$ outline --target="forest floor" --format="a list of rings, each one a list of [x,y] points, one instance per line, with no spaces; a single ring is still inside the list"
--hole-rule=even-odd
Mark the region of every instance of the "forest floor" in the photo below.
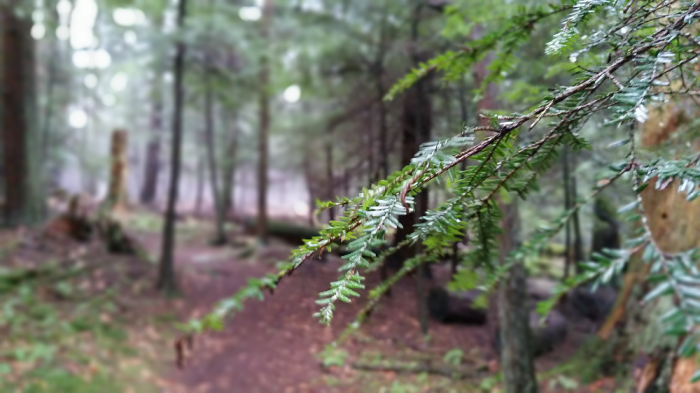
[[[243,246],[214,248],[208,245],[209,224],[187,221],[179,233],[176,263],[182,297],[164,300],[152,288],[156,268],[154,263],[137,265],[127,259],[102,255],[105,264],[130,266],[120,282],[124,283],[116,297],[117,311],[112,314],[101,310],[98,326],[116,325],[123,332],[121,340],[104,340],[91,327],[89,340],[84,336],[66,347],[75,349],[75,345],[90,345],[90,361],[74,367],[65,367],[66,361],[54,362],[70,373],[89,377],[98,382],[80,389],[71,386],[65,390],[15,388],[6,391],[158,393],[395,392],[496,392],[500,374],[493,372],[494,355],[490,346],[491,335],[487,328],[441,324],[431,321],[427,340],[420,333],[413,281],[408,277],[397,284],[391,297],[384,300],[365,325],[338,349],[320,354],[348,326],[365,302],[362,298],[337,307],[335,319],[330,327],[322,326],[311,316],[318,308],[315,299],[338,275],[339,259],[329,256],[326,262],[311,261],[302,266],[294,275],[283,280],[277,289],[262,302],[251,300],[227,324],[223,331],[198,336],[182,370],[175,366],[175,354],[172,344],[177,335],[174,324],[195,317],[202,317],[216,302],[233,294],[251,278],[263,276],[289,256],[290,246],[273,241],[263,249],[252,253]],[[612,392],[609,380],[583,387],[560,372],[581,338],[575,335],[556,351],[538,360],[542,392]],[[148,220],[132,221],[133,231],[151,256],[159,254],[159,225]],[[470,375],[458,380],[434,374],[446,360]],[[415,373],[404,375],[375,365],[438,365]],[[24,361],[13,358],[9,375],[20,375]],[[365,283],[370,289],[379,282],[378,275],[370,274]],[[355,366],[361,363],[370,364],[374,371],[361,371]],[[112,381],[99,383],[99,375],[109,375]],[[64,345],[58,347],[58,353],[66,353]],[[111,281],[103,279],[102,286],[109,286]],[[115,387],[111,390],[105,389],[106,383]],[[0,361],[0,383],[2,379],[2,365]]]

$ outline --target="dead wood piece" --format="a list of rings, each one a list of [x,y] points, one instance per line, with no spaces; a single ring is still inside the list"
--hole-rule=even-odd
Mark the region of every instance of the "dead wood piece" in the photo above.
[[[413,374],[424,373],[439,375],[454,379],[466,379],[478,377],[479,372],[486,370],[485,362],[484,367],[474,368],[456,367],[429,361],[419,362],[410,362],[382,361],[374,362],[359,360],[352,364],[352,367],[359,370],[379,372],[392,372]]]

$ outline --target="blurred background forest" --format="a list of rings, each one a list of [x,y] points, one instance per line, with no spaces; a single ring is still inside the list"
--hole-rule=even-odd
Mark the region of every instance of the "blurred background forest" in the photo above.
[[[561,27],[561,15],[539,19],[515,54],[517,66],[494,51],[446,82],[433,72],[420,83],[420,91],[385,99],[394,84],[423,62],[485,36],[526,7],[547,5],[540,0],[0,0],[0,163],[4,229],[0,233],[0,392],[496,392],[502,384],[492,312],[471,305],[475,294],[447,287],[462,252],[470,248],[469,235],[426,272],[400,280],[361,329],[337,346],[330,346],[362,309],[362,301],[338,307],[336,321],[327,328],[313,320],[316,296],[336,279],[340,249],[309,262],[261,303],[249,302],[221,332],[207,334],[173,348],[179,322],[204,316],[218,302],[288,259],[290,251],[344,213],[343,207],[317,211],[317,202],[355,196],[408,164],[422,143],[456,135],[466,128],[485,124],[480,111],[519,112],[538,104],[552,86],[570,84],[580,70],[576,55],[544,56],[545,47]],[[631,391],[616,380],[615,358],[590,353],[586,344],[612,311],[619,286],[581,295],[542,327],[531,321],[540,391]],[[609,174],[609,164],[625,157],[619,132],[601,132],[604,114],[596,114],[577,132],[591,143],[592,149],[563,149],[552,167],[539,178],[539,190],[519,204],[520,236],[523,240],[570,208]],[[528,298],[542,300],[592,252],[618,247],[627,224],[615,212],[634,195],[629,187],[612,183],[594,204],[584,206],[538,256],[525,259]],[[430,186],[429,209],[451,198],[449,186]],[[378,284],[387,272],[381,269],[368,275],[368,287]],[[534,135],[522,133],[522,144],[536,140]]]

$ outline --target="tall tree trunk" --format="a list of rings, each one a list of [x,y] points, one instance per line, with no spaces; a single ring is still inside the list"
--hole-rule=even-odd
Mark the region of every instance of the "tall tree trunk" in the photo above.
[[[430,137],[432,122],[432,111],[431,100],[427,93],[427,85],[430,80],[430,75],[418,80],[409,90],[404,93],[402,127],[403,125],[402,158],[402,166],[409,165],[412,159],[418,151],[421,144],[428,141]],[[428,208],[429,198],[429,192],[426,187],[417,197],[414,212],[400,217],[399,221],[403,227],[397,230],[394,241],[395,245],[405,240],[413,230],[417,220],[425,214]],[[424,335],[428,333],[426,283],[423,281],[427,278],[432,278],[431,271],[427,265],[420,264],[415,275],[418,312],[421,331]],[[411,59],[414,66],[418,66],[420,59],[418,48],[418,28],[420,23],[422,5],[415,6],[411,30]],[[386,262],[381,270],[381,277],[386,279],[388,268],[396,269],[401,267],[406,260],[422,251],[418,246],[404,248],[397,253],[396,258],[391,259],[392,263]]]
[[[162,76],[161,68],[158,65],[156,72],[152,93],[153,100],[151,109],[150,128],[150,135],[148,143],[147,141],[143,182],[140,195],[140,202],[146,205],[152,205],[155,201],[157,194],[160,169],[161,137],[163,130],[163,117]]]
[[[237,155],[238,147],[239,131],[235,120],[231,120],[226,123],[231,124],[231,138],[229,142],[225,162],[222,188],[223,186],[223,211],[225,217],[231,217],[235,216],[235,183],[237,163]],[[235,119],[235,115],[231,117]]]
[[[203,205],[206,170],[206,166],[204,154],[200,154],[197,161],[195,171],[196,180],[195,191],[195,211],[197,215],[201,214]]]
[[[467,93],[466,83],[465,83],[464,77],[460,79],[458,89],[458,98],[460,113],[461,126],[465,128],[468,120],[468,109],[466,97]],[[451,272],[453,275],[457,273],[460,261],[459,256],[459,249],[458,242],[455,242],[452,247],[452,251]],[[461,171],[465,171],[467,167],[467,162],[463,160],[460,166]],[[464,241],[467,242],[467,236],[465,232]]]
[[[217,164],[215,144],[214,119],[214,113],[213,90],[210,77],[212,72],[209,68],[210,56],[207,48],[205,58],[205,76],[204,80],[205,88],[205,101],[204,105],[205,127],[205,137],[209,170],[211,191],[215,209],[215,216],[216,230],[212,245],[222,245],[226,243],[225,224],[225,220],[223,207],[222,194],[219,189],[218,184],[219,178]]]
[[[504,379],[505,393],[536,393],[538,389],[535,373],[534,364],[530,349],[532,333],[529,324],[529,310],[527,306],[526,281],[526,271],[522,261],[517,261],[505,275],[498,288],[498,317],[500,329],[500,340],[502,347],[500,356]],[[502,226],[504,232],[500,237],[499,257],[501,265],[506,264],[509,253],[518,247],[519,219],[517,196],[513,195],[513,200],[507,204],[502,204],[503,215]]]
[[[261,29],[260,34],[264,45],[260,68],[259,83],[260,94],[259,111],[259,115],[258,178],[258,197],[257,206],[258,210],[257,227],[257,233],[259,241],[263,245],[267,240],[267,198],[268,176],[268,134],[270,123],[270,117],[269,108],[270,104],[269,95],[269,51],[270,30],[273,4],[273,0],[264,0],[262,14]]]
[[[489,299],[490,305],[487,317],[492,330],[497,324],[500,328],[501,342],[501,366],[504,376],[504,387],[507,393],[536,393],[538,388],[534,370],[532,353],[528,345],[530,333],[529,324],[529,311],[525,306],[525,270],[521,260],[510,271],[506,273],[501,284],[498,289],[498,295]],[[501,236],[501,262],[503,263],[508,254],[517,244],[519,220],[516,200],[509,204],[501,204],[504,216],[502,227],[510,229]],[[487,85],[483,96],[477,105],[477,112],[496,109],[497,87],[494,83]],[[488,74],[487,66],[493,59],[494,54],[490,53],[474,67],[474,79],[478,86],[483,82]],[[477,25],[474,30],[475,39],[481,35],[484,27]],[[488,119],[481,119],[480,125],[488,125]]]
[[[563,146],[563,153],[561,157],[562,165],[563,186],[564,198],[564,210],[567,211],[572,208],[570,179],[569,158],[569,146]],[[569,277],[572,261],[572,254],[571,229],[572,225],[571,221],[567,221],[565,227],[565,264],[563,278],[565,279]]]
[[[574,270],[576,274],[582,273],[581,272],[580,262],[583,262],[585,257],[583,247],[583,243],[581,231],[581,227],[579,217],[579,210],[576,210],[572,217],[573,241],[574,252],[573,256],[574,266]],[[578,197],[576,172],[577,166],[577,153],[573,152],[571,159],[571,165],[570,169],[571,177],[571,192],[572,206],[576,204]]]
[[[335,196],[334,182],[333,169],[333,152],[332,129],[331,134],[327,140],[325,144],[326,158],[326,199],[331,202]],[[335,212],[334,208],[328,209],[328,214],[329,222],[335,220]]]
[[[309,159],[310,154],[304,154],[303,159],[303,170],[309,198],[308,201],[309,210],[308,215],[309,225],[313,227],[317,224],[315,224],[314,215],[314,211],[313,206],[315,206],[316,195],[315,194],[314,175],[313,169],[311,166],[310,157]]]
[[[102,214],[112,216],[118,211],[127,207],[127,147],[128,133],[124,130],[116,130],[112,133],[111,146],[111,155],[110,153],[111,163],[110,180],[107,194],[102,206]]]
[[[371,112],[367,111],[364,115],[368,126],[363,127],[365,128],[366,135],[364,136],[365,140],[365,149],[367,153],[367,187],[371,187],[375,183],[377,179],[377,172],[378,170],[375,163],[375,155],[374,136],[373,131],[371,126],[372,122],[371,116]]]
[[[41,140],[36,122],[37,107],[35,89],[35,66],[34,43],[30,33],[32,25],[31,18],[23,18],[13,11],[22,4],[17,0],[12,0],[0,6],[0,37],[3,47],[0,87],[2,91],[2,146],[3,150],[2,154],[5,185],[5,195],[4,218],[7,225],[34,225],[41,221],[45,212],[44,185],[40,168],[42,160],[41,151]]]
[[[177,204],[179,195],[178,191],[181,166],[183,100],[184,96],[183,91],[184,61],[186,48],[184,42],[178,41],[176,47],[176,53],[174,63],[174,72],[175,76],[174,87],[174,101],[170,172],[170,182],[168,192],[168,198],[163,229],[162,251],[159,269],[159,274],[157,286],[163,292],[172,294],[178,291],[174,263],[175,233],[175,220]],[[187,0],[180,0],[178,7],[177,25],[179,30],[183,30],[186,13]]]
[[[379,136],[379,179],[386,179],[389,174],[389,157],[390,153],[388,147],[388,143],[387,106],[383,99],[386,94],[386,90],[383,79],[385,74],[384,65],[384,57],[386,53],[385,46],[386,36],[385,17],[380,26],[380,42],[376,62],[376,69],[374,73],[375,79],[375,85],[378,97]]]

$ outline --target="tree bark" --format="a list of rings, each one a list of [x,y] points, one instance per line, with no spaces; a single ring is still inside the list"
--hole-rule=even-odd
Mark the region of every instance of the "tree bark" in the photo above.
[[[214,128],[214,109],[213,94],[211,78],[210,62],[209,49],[205,49],[205,72],[204,76],[205,92],[204,100],[205,134],[211,191],[215,209],[215,224],[216,222],[215,235],[212,244],[217,245],[222,245],[226,243],[225,225],[224,208],[222,198],[222,194],[219,188],[219,179],[216,156]]]
[[[222,189],[223,187],[223,211],[225,217],[231,217],[235,216],[235,186],[237,162],[239,130],[235,120],[236,116],[234,114],[226,123],[231,125],[231,138],[229,142],[225,160]]]
[[[579,216],[580,211],[576,210],[572,217],[573,241],[574,253],[573,257],[574,267],[574,272],[577,274],[581,273],[581,268],[579,264],[584,261],[585,255],[584,257],[583,242],[581,232],[581,228]],[[571,176],[571,190],[572,206],[577,203],[578,196],[576,172],[577,166],[577,154],[575,151],[571,158],[571,166],[570,170]]]
[[[162,291],[169,294],[176,293],[178,289],[174,265],[175,231],[175,220],[177,204],[179,196],[178,190],[181,167],[181,163],[183,99],[184,98],[183,89],[184,61],[186,48],[184,42],[178,41],[176,45],[176,53],[174,63],[174,72],[175,76],[174,87],[174,102],[170,172],[170,182],[168,192],[168,198],[163,229],[162,249],[157,287]],[[178,7],[177,25],[179,30],[183,30],[186,13],[187,0],[180,0]]]
[[[45,211],[45,203],[41,164],[41,140],[36,119],[37,109],[35,89],[35,68],[34,41],[31,36],[32,22],[30,18],[22,18],[13,11],[22,3],[17,0],[12,0],[0,6],[0,38],[3,42],[2,73],[0,87],[2,91],[2,146],[3,172],[5,183],[5,196],[4,217],[6,224],[13,226],[38,224],[43,218]]]
[[[271,18],[272,18],[273,0],[264,0],[260,34],[264,45],[260,68],[259,83],[260,94],[259,111],[258,182],[258,194],[257,209],[258,207],[257,232],[258,238],[261,244],[267,243],[267,197],[268,175],[268,133],[270,124],[269,101],[269,55],[268,50],[269,46]]]
[[[388,146],[387,106],[383,99],[386,94],[386,88],[383,80],[385,72],[384,65],[384,59],[386,52],[386,18],[384,18],[380,26],[380,40],[379,49],[377,54],[375,76],[375,82],[378,98],[379,134],[379,161],[380,179],[386,179],[389,174],[389,158],[390,152]]]
[[[128,135],[126,130],[116,130],[112,133],[111,146],[111,162],[110,181],[106,198],[103,204],[103,213],[112,216],[116,211],[127,207],[127,185],[126,181],[127,177],[127,141]]]
[[[517,261],[506,274],[498,288],[498,316],[500,331],[500,341],[502,345],[500,357],[504,378],[505,393],[536,393],[538,389],[533,359],[530,349],[532,334],[529,324],[529,311],[527,305],[526,280],[526,272],[522,261]],[[513,200],[502,207],[503,213],[502,227],[505,232],[501,235],[500,252],[500,263],[505,265],[509,253],[517,247],[519,227],[518,206],[516,196]]]
[[[150,137],[146,147],[146,152],[143,182],[140,195],[140,202],[146,205],[152,205],[156,200],[160,170],[161,136],[163,129],[163,116],[162,77],[161,68],[157,66],[154,84],[152,91],[153,95],[150,124]]]
[[[567,211],[572,207],[571,196],[570,176],[569,159],[569,146],[563,146],[562,160],[563,189],[564,195],[564,210]],[[569,276],[572,263],[572,251],[571,232],[572,226],[571,221],[567,221],[565,227],[565,264],[563,277],[565,280]]]
[[[195,205],[194,203],[195,212],[197,215],[201,214],[203,205],[204,192],[206,172],[206,167],[204,155],[201,152],[197,160],[195,171],[196,180],[195,191]]]
[[[538,389],[534,368],[532,353],[528,345],[531,335],[529,324],[529,311],[526,306],[527,298],[526,294],[525,269],[522,261],[518,261],[505,276],[498,288],[498,293],[495,299],[491,296],[488,317],[490,327],[498,324],[502,344],[500,357],[504,378],[504,386],[506,393],[536,393]],[[519,221],[516,195],[513,195],[513,201],[509,204],[501,203],[503,214],[502,228],[507,232],[500,236],[501,241],[500,250],[500,262],[504,264],[510,251],[517,247],[519,232]],[[497,86],[491,82],[486,88],[483,96],[476,106],[479,113],[497,108]],[[494,54],[490,53],[474,67],[474,79],[479,86],[485,79],[488,74],[487,66],[493,59]],[[480,24],[474,28],[474,38],[480,37],[484,28]],[[481,125],[488,125],[488,119],[481,119]]]
[[[333,167],[333,151],[332,130],[331,128],[329,137],[325,143],[326,159],[326,199],[329,201],[333,201],[335,194],[334,184]],[[328,209],[328,214],[329,222],[335,220],[335,210],[332,208]]]

